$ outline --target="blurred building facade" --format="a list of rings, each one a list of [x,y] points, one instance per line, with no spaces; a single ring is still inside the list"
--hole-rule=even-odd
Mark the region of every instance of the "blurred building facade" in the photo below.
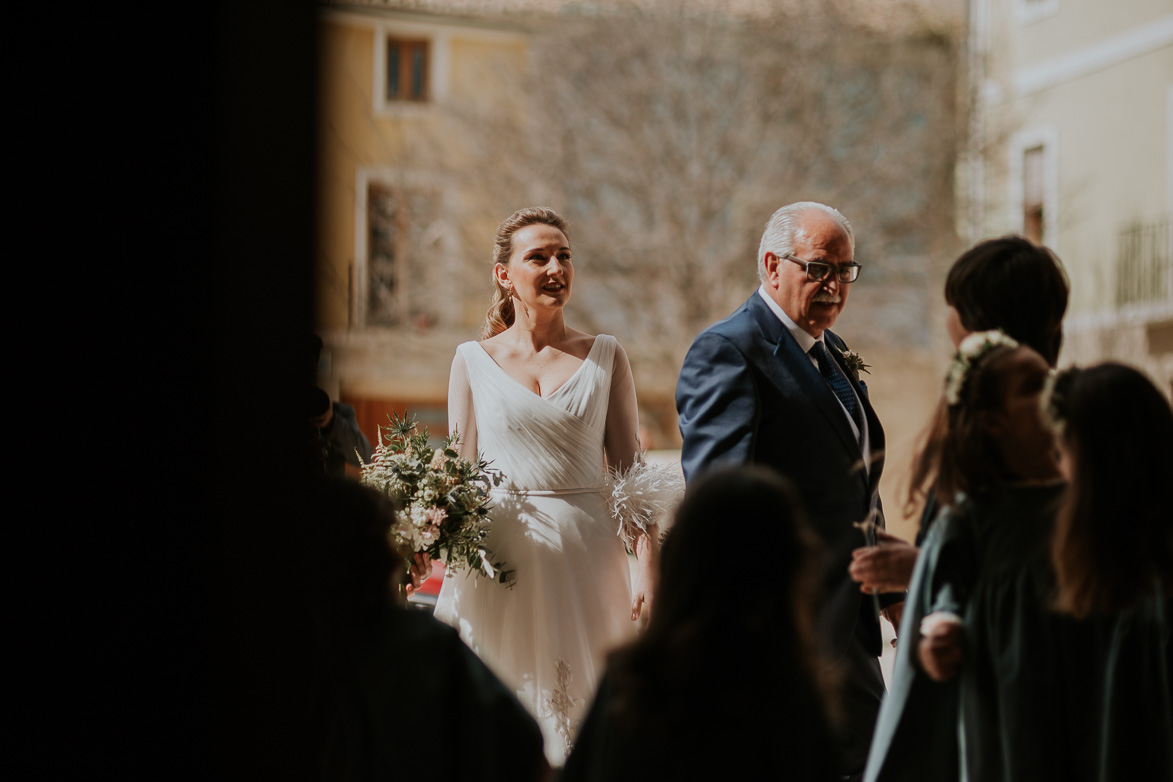
[[[1140,365],[1173,396],[1173,269],[1170,255],[1173,202],[1173,7],[1165,0],[1122,0],[1110,4],[1093,0],[970,0],[969,61],[972,112],[963,179],[967,195],[963,223],[971,241],[1014,231],[1055,249],[1069,271],[1072,293],[1061,364],[1089,363],[1110,358]]]
[[[566,206],[556,198],[546,200],[542,186],[527,189],[525,203],[493,204],[485,195],[505,190],[505,163],[499,173],[475,159],[478,138],[469,136],[467,105],[503,115],[526,113],[515,92],[534,67],[533,40],[567,14],[592,14],[622,3],[569,3],[556,0],[505,0],[493,2],[326,2],[321,9],[321,47],[316,324],[325,344],[320,370],[322,384],[335,397],[354,405],[361,426],[371,439],[388,412],[412,411],[434,434],[446,432],[446,374],[457,343],[476,338],[488,303],[491,241],[497,223],[514,208],[532,202]],[[856,169],[856,180],[793,192],[782,185],[769,194],[768,208],[753,208],[751,231],[730,228],[728,238],[749,241],[742,277],[730,282],[732,304],[711,319],[723,316],[753,289],[753,252],[769,211],[786,202],[814,196],[839,206],[855,224],[868,269],[841,324],[844,335],[879,369],[869,381],[891,436],[891,460],[903,462],[935,397],[945,358],[939,299],[941,274],[960,248],[953,217],[953,139],[961,114],[951,101],[955,80],[952,59],[961,36],[963,10],[957,1],[852,2],[852,23],[867,28],[867,55],[879,63],[891,61],[889,85],[858,79],[843,100],[864,101],[862,94],[881,87],[905,94],[944,89],[943,109],[933,116],[910,108],[908,123],[892,125],[911,157],[903,163],[873,135],[858,140],[897,186],[878,178],[865,193],[865,171]],[[630,316],[607,310],[607,291],[590,289],[596,268],[580,269],[570,321],[591,330],[615,333],[632,354],[646,447],[678,447],[673,395],[676,371],[690,335],[667,351]],[[709,4],[736,21],[786,3],[731,2]],[[658,277],[632,281],[628,287],[657,286],[675,272],[666,247]],[[883,72],[859,59],[855,73]],[[780,105],[793,98],[784,87],[775,94]],[[573,229],[582,210],[569,206]],[[572,234],[577,256],[584,235]]]

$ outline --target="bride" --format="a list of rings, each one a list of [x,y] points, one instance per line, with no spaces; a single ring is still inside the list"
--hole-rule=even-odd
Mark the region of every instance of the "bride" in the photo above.
[[[635,474],[641,461],[635,388],[627,356],[612,336],[588,334],[566,326],[562,312],[570,296],[574,274],[565,220],[547,208],[527,208],[514,213],[498,227],[493,256],[494,297],[480,341],[460,344],[452,365],[449,390],[449,423],[459,432],[461,457],[475,459],[478,451],[507,477],[494,491],[488,547],[515,573],[516,584],[510,589],[467,572],[445,579],[435,615],[458,629],[465,640],[519,697],[541,723],[548,759],[561,766],[594,694],[607,652],[633,637],[641,611],[649,610],[657,549],[654,525],[618,525],[608,503],[609,477]],[[633,549],[639,563],[632,578],[624,542]]]

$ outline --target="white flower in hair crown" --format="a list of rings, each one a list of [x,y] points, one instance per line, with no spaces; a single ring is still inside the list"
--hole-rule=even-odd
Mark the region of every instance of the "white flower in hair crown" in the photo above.
[[[945,390],[947,402],[951,406],[959,403],[962,391],[973,367],[985,354],[998,347],[1018,347],[1019,343],[1000,329],[968,334],[959,345],[945,379]]]

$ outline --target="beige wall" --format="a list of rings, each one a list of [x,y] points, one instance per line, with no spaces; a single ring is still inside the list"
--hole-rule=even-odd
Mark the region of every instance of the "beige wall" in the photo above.
[[[1166,0],[1125,0],[1108,4],[1094,0],[1060,0],[1050,3],[1051,13],[1027,24],[1019,19],[1020,0],[975,0],[979,22],[986,21],[989,31],[981,123],[986,154],[984,160],[983,231],[986,236],[1021,230],[1021,150],[1042,139],[1052,156],[1047,185],[1047,221],[1052,227],[1044,241],[1058,253],[1070,273],[1072,292],[1062,364],[1117,359],[1142,366],[1168,391],[1173,374],[1173,358],[1163,335],[1173,323],[1173,298],[1152,306],[1119,308],[1116,302],[1118,232],[1129,222],[1169,219],[1173,186],[1169,97],[1173,84],[1173,11]]]
[[[1111,3],[1100,0],[1059,0],[1057,13],[1027,24],[1020,24],[1016,21],[1015,6],[1023,0],[996,0],[993,11],[1003,20],[1010,44],[1009,54],[1017,67],[1026,66],[1069,53],[1168,14],[1170,10],[1167,0],[1117,0]]]
[[[1135,59],[1019,100],[1023,129],[1046,128],[1054,132],[1058,172],[1058,215],[1053,247],[1067,265],[1073,279],[1071,314],[1099,312],[1114,305],[1114,261],[1118,229],[1127,221],[1154,218],[1169,211],[1165,172],[1169,165],[1166,141],[1167,124],[1165,107],[1160,99],[1173,73],[1173,47]]]

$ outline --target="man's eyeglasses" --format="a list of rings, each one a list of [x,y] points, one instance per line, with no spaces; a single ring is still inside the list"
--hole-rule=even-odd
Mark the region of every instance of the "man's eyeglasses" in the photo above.
[[[824,280],[833,270],[840,283],[852,283],[858,278],[861,266],[853,261],[837,265],[815,261],[805,261],[786,253],[782,257],[800,266],[804,267],[808,280],[815,282]]]

